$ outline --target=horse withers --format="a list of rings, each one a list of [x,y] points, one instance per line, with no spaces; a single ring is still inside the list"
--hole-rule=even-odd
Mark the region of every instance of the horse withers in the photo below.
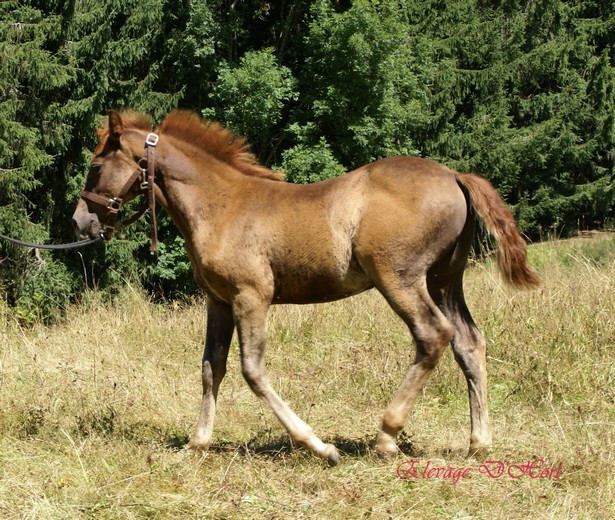
[[[284,183],[281,176],[258,164],[244,140],[216,123],[207,122],[189,111],[171,111],[153,135],[150,120],[133,112],[112,112],[99,132],[99,142],[92,159],[85,186],[72,219],[79,237],[111,235],[110,215],[118,212],[120,206],[144,191],[146,166],[156,175],[148,187],[182,233],[197,282],[207,295],[207,328],[202,368],[202,406],[197,426],[188,446],[206,450],[211,444],[218,388],[225,374],[228,351],[235,328],[239,338],[242,373],[254,393],[268,403],[293,439],[333,465],[340,461],[337,448],[320,440],[271,387],[265,367],[266,317],[271,304],[325,302],[344,298],[375,287],[409,328],[416,347],[416,356],[384,415],[374,448],[381,455],[397,454],[396,439],[417,396],[449,343],[467,380],[471,420],[470,453],[486,452],[491,446],[487,401],[485,340],[473,321],[464,298],[462,279],[473,237],[477,215],[497,241],[499,268],[506,282],[525,289],[538,285],[539,279],[527,262],[526,245],[518,231],[512,214],[490,183],[477,175],[460,174],[430,160],[411,157],[394,157],[380,160],[338,177],[310,185]],[[144,155],[144,148],[155,146],[155,156]]]

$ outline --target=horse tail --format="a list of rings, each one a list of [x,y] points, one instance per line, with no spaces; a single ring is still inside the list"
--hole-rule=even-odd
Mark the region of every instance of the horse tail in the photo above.
[[[480,176],[472,174],[457,174],[457,180],[465,190],[471,206],[482,220],[489,233],[494,236],[497,242],[497,251],[498,265],[505,281],[511,285],[524,288],[531,288],[540,285],[540,279],[529,263],[527,257],[527,245],[518,230],[514,216],[490,182]]]

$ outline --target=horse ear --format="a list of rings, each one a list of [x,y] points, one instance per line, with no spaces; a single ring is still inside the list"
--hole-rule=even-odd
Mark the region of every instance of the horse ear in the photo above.
[[[121,117],[119,113],[113,110],[109,110],[108,114],[109,120],[108,119],[109,127],[109,138],[113,141],[119,142],[123,129],[123,125]]]

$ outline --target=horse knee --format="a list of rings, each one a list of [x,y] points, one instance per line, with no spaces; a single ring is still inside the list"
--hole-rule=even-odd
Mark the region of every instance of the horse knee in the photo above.
[[[242,375],[249,386],[256,395],[260,397],[264,393],[263,388],[264,390],[266,376],[265,371],[261,364],[243,360],[242,365]]]
[[[438,340],[441,345],[445,346],[451,343],[455,331],[453,325],[447,320],[443,320],[438,327]]]
[[[440,359],[444,349],[443,347],[441,348],[433,348],[425,349],[417,356],[420,363],[425,369],[429,370],[433,370],[437,365]]]
[[[214,373],[213,368],[210,361],[205,360],[202,364],[202,369],[201,373],[202,381],[204,386],[213,384]]]

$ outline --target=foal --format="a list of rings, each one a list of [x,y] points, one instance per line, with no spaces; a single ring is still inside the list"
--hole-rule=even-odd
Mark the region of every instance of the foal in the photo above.
[[[235,327],[239,337],[242,373],[254,393],[268,403],[293,439],[333,465],[340,461],[336,447],[323,443],[274,391],[265,370],[266,318],[270,305],[281,303],[319,303],[344,298],[375,287],[407,325],[416,345],[416,357],[384,414],[374,449],[384,455],[397,453],[396,437],[416,399],[449,342],[467,380],[471,421],[470,450],[473,454],[491,447],[487,403],[485,341],[473,321],[464,298],[462,279],[478,215],[497,240],[499,267],[506,281],[520,287],[535,287],[540,281],[527,262],[526,246],[517,229],[514,218],[493,187],[483,178],[469,174],[460,174],[430,160],[411,157],[394,157],[373,162],[345,175],[315,184],[301,186],[280,182],[280,176],[257,164],[244,140],[217,124],[205,122],[191,112],[172,111],[153,135],[150,121],[133,113],[110,112],[107,124],[101,129],[84,190],[72,218],[79,237],[112,235],[114,218],[121,205],[147,189],[171,217],[184,238],[198,285],[207,293],[207,329],[202,368],[203,397],[199,421],[188,446],[207,450],[211,442],[218,389],[225,373],[228,350]],[[145,181],[147,167],[156,181]]]

